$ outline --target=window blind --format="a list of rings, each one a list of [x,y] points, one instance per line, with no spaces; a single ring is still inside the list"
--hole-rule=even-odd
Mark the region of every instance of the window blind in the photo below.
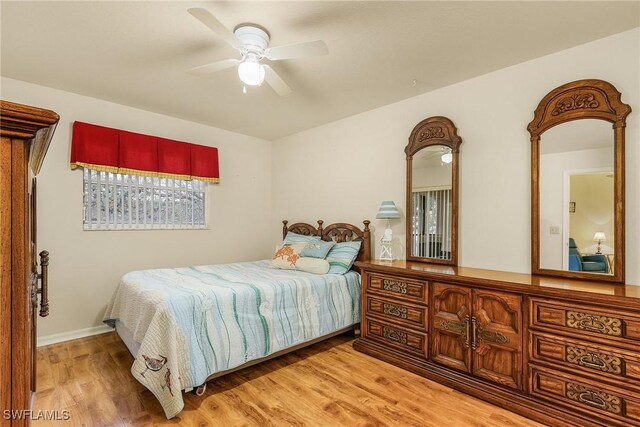
[[[199,180],[182,180],[169,178],[147,177],[93,170],[84,168],[84,230],[171,229],[198,229],[205,228],[205,206],[206,184]]]
[[[451,189],[412,192],[412,240],[413,256],[450,260],[451,256],[451,221],[452,217],[451,204]]]

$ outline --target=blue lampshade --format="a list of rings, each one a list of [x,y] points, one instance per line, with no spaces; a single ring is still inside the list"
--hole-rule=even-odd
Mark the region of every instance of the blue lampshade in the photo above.
[[[394,201],[383,201],[376,216],[376,219],[397,219],[401,217],[400,213],[395,205]]]

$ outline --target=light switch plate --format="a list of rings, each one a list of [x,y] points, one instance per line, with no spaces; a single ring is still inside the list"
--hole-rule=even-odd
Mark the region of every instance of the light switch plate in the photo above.
[[[560,227],[558,226],[550,226],[550,234],[560,234]]]

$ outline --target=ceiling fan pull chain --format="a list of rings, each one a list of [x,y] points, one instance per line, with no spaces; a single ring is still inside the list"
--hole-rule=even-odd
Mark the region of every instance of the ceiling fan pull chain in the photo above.
[[[246,85],[243,85],[243,94],[246,94],[247,92],[247,90]]]

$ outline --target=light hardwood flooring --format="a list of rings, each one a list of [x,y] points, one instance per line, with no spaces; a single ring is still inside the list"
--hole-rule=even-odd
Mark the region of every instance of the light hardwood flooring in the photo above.
[[[541,425],[517,415],[353,350],[353,335],[342,335],[272,360],[211,381],[204,396],[198,397],[191,393],[184,394],[185,407],[178,417],[168,421],[155,397],[130,375],[133,358],[115,332],[38,348],[38,377],[35,410],[70,410],[70,421],[34,421],[32,425],[113,426],[143,426],[176,424],[186,426],[410,426],[429,427],[497,426],[532,427]]]

